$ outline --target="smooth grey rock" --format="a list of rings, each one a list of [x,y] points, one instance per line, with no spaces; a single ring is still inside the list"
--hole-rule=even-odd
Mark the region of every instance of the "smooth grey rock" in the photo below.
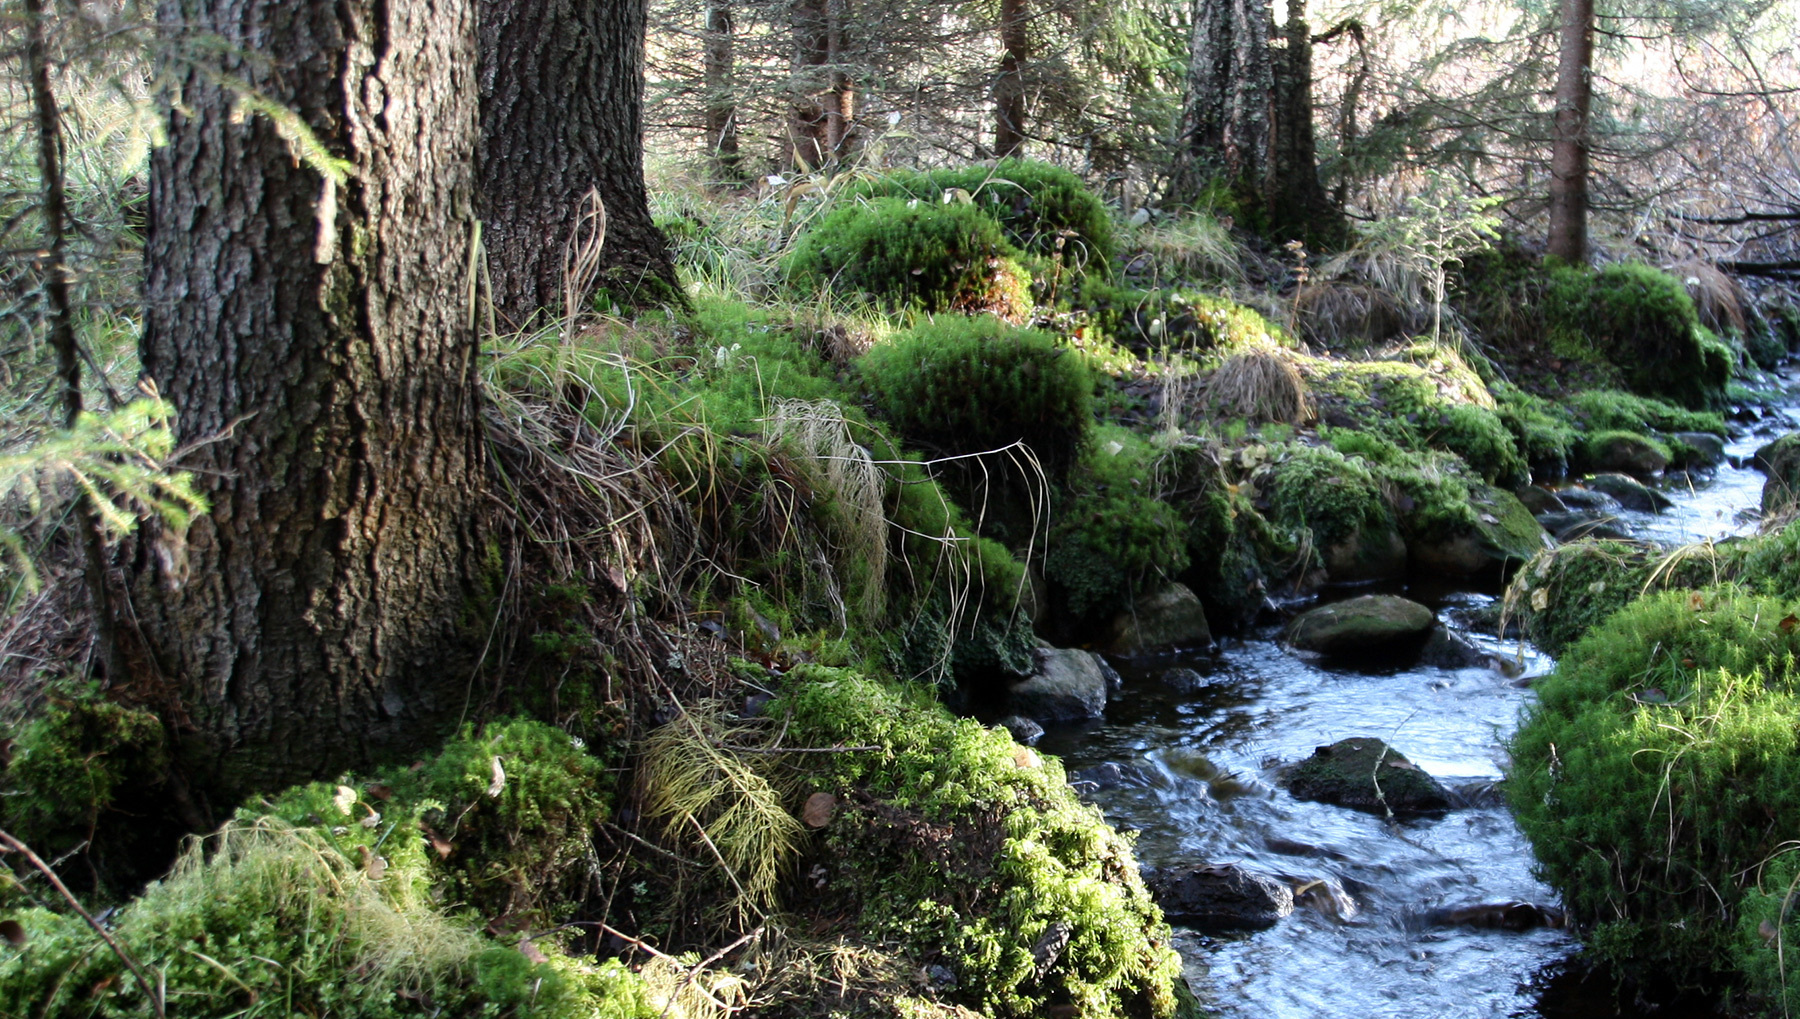
[[[1098,791],[1126,787],[1148,788],[1159,785],[1151,773],[1139,768],[1114,762],[1108,762],[1071,772],[1067,776],[1070,785],[1077,787],[1081,791]]]
[[[1120,656],[1132,656],[1178,647],[1210,646],[1211,634],[1201,602],[1191,589],[1179,583],[1169,585],[1137,599],[1130,610],[1119,615],[1113,622],[1109,649]]]
[[[1661,493],[1647,487],[1633,478],[1621,473],[1602,473],[1586,478],[1585,483],[1589,488],[1600,491],[1614,498],[1624,508],[1648,512],[1659,513],[1673,505],[1673,501]]]
[[[1103,715],[1108,695],[1108,681],[1098,655],[1078,649],[1037,648],[1033,650],[1035,666],[1032,676],[1010,688],[1007,704],[1009,713],[1020,715],[1043,724],[1099,718]]]
[[[1515,490],[1514,494],[1533,516],[1541,516],[1546,513],[1567,511],[1569,508],[1556,493],[1537,485],[1529,485]]]
[[[1422,640],[1434,623],[1434,613],[1425,606],[1394,595],[1366,595],[1313,609],[1298,616],[1287,627],[1283,637],[1295,648],[1332,655],[1389,650],[1398,643]]]

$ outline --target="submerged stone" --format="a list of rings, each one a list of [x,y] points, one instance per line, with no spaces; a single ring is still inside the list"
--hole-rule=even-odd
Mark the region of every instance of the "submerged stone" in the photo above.
[[[1435,617],[1430,608],[1394,595],[1366,595],[1313,609],[1298,616],[1290,623],[1284,635],[1287,642],[1298,649],[1332,655],[1389,650],[1398,642],[1420,641],[1434,624]]]
[[[1350,738],[1316,749],[1313,756],[1290,767],[1285,776],[1290,793],[1297,799],[1317,801],[1375,813],[1405,816],[1447,810],[1453,803],[1446,789],[1431,776],[1414,765],[1402,754],[1377,738]]]

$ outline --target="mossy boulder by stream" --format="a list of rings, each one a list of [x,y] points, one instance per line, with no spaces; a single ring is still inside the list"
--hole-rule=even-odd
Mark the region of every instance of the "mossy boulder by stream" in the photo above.
[[[1362,596],[1308,610],[1295,618],[1284,631],[1283,638],[1297,649],[1331,655],[1379,652],[1421,644],[1435,622],[1434,613],[1425,606],[1397,596],[1376,594]]]
[[[1761,501],[1762,512],[1766,515],[1772,515],[1800,501],[1800,433],[1790,433],[1760,447],[1752,457],[1752,464],[1767,475]]]
[[[1508,746],[1513,761],[1505,790],[1522,830],[1533,844],[1544,878],[1560,892],[1593,953],[1627,970],[1705,982],[1736,971],[1767,982],[1777,946],[1742,929],[1744,904],[1755,889],[1771,894],[1763,868],[1778,860],[1790,834],[1779,821],[1800,812],[1800,630],[1794,622],[1800,603],[1720,588],[1652,593],[1611,615],[1567,651],[1555,672],[1538,683],[1539,699]],[[1800,928],[1792,919],[1769,929]],[[1747,964],[1751,958],[1765,961],[1760,971]]]

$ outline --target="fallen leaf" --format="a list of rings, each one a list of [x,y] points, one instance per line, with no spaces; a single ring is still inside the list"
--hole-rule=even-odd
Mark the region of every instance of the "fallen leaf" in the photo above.
[[[492,779],[486,794],[492,797],[498,797],[504,788],[506,781],[506,774],[502,765],[502,758],[496,755],[492,759],[491,765],[492,769]]]
[[[1530,601],[1531,606],[1534,611],[1543,611],[1547,609],[1549,601],[1548,588],[1540,588],[1532,593]]]
[[[1480,521],[1491,524],[1497,524],[1501,521],[1495,516],[1487,513],[1482,513],[1480,516]]]
[[[1029,770],[1037,768],[1040,762],[1035,752],[1029,748],[1023,747],[1015,747],[1013,754],[1014,764],[1019,768]]]
[[[828,824],[833,814],[837,800],[831,793],[817,792],[808,797],[802,810],[802,819],[810,828],[823,828]]]
[[[22,925],[16,920],[9,919],[0,922],[0,938],[4,938],[8,943],[16,947],[23,947],[28,941],[26,932]]]
[[[360,824],[366,829],[373,829],[381,822],[382,816],[379,812],[371,810],[368,815],[361,819]]]
[[[392,798],[393,792],[390,786],[380,783],[371,783],[365,787],[365,791],[371,798],[386,802]]]
[[[1785,634],[1791,634],[1800,623],[1800,618],[1793,614],[1789,614],[1777,624],[1779,629]]]
[[[1700,592],[1696,591],[1690,593],[1688,600],[1689,607],[1694,611],[1701,611],[1704,607],[1705,602],[1703,596]]]
[[[530,961],[535,964],[543,964],[549,961],[547,956],[537,947],[533,941],[527,939],[519,942],[519,951]]]
[[[352,809],[357,801],[358,796],[355,790],[349,786],[339,785],[336,790],[333,802],[341,813],[348,815],[352,813]]]
[[[1409,761],[1399,760],[1386,761],[1388,767],[1406,770],[1417,770],[1416,766]]]
[[[1767,941],[1772,941],[1776,939],[1779,933],[1778,928],[1769,920],[1765,918],[1760,922],[1758,930],[1760,935]]]

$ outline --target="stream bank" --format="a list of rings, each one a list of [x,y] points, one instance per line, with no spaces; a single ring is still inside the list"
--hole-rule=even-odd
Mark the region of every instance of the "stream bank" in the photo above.
[[[1179,653],[1121,668],[1125,685],[1102,721],[1051,729],[1039,747],[1062,757],[1073,781],[1117,826],[1138,831],[1137,856],[1147,870],[1214,864],[1269,878],[1292,898],[1291,912],[1256,930],[1177,928],[1188,979],[1206,1002],[1226,1016],[1592,1016],[1649,1014],[1614,994],[1610,978],[1586,976],[1574,935],[1543,920],[1554,916],[1555,894],[1533,876],[1531,851],[1495,789],[1507,764],[1502,746],[1532,694],[1529,681],[1552,670],[1555,661],[1526,644],[1480,635],[1468,623],[1493,609],[1494,595],[1413,583],[1391,588],[1432,608],[1441,622],[1497,661],[1447,669],[1410,655],[1351,664],[1296,652],[1282,642],[1278,624],[1261,625],[1204,653]],[[1352,735],[1383,739],[1450,788],[1459,805],[1443,814],[1393,822],[1375,815],[1297,799],[1279,785],[1278,768]],[[1792,407],[1782,406],[1740,429],[1718,471],[1664,482],[1672,505],[1660,514],[1621,509],[1618,523],[1635,538],[1673,544],[1754,533],[1763,477],[1746,462],[1758,446],[1797,424]],[[1473,909],[1508,903],[1547,907],[1537,914]],[[1326,601],[1367,592],[1357,589],[1326,592]]]

